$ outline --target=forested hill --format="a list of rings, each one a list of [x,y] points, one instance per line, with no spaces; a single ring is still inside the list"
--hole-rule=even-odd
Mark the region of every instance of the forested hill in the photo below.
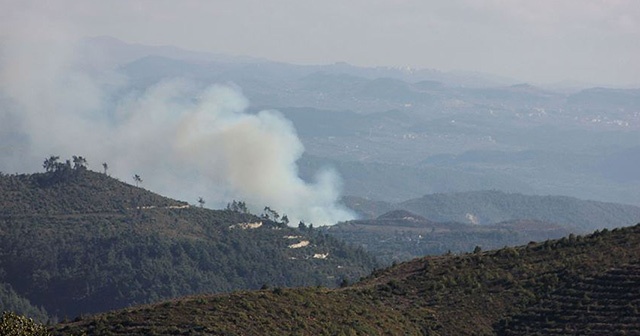
[[[95,172],[85,169],[71,169],[52,172],[33,174],[9,175],[0,177],[0,216],[49,215],[63,215],[97,213],[111,213],[129,210],[139,207],[186,207],[187,203],[174,200],[155,194],[144,189],[121,182],[104,174]]]
[[[600,231],[588,236],[570,236],[560,239],[490,251],[456,255],[420,258],[377,272],[353,286],[332,290],[319,288],[275,289],[219,295],[196,296],[101,314],[58,325],[53,330],[55,334],[83,334],[172,335],[179,334],[202,335],[282,335],[287,334],[326,335],[528,335],[532,334],[577,335],[631,335],[640,330],[640,224],[633,227]]]
[[[597,229],[621,227],[631,225],[640,221],[640,207],[630,205],[584,200],[571,197],[550,195],[546,196],[527,195],[516,193],[507,193],[493,190],[464,192],[428,194],[422,197],[394,204],[390,203],[378,202],[356,197],[347,197],[343,200],[352,209],[358,212],[364,218],[374,218],[391,210],[396,209],[408,210],[429,220],[439,222],[455,222],[475,224],[492,224],[506,221],[522,219],[544,221],[558,224],[570,229],[576,229],[582,233],[587,233]]]
[[[210,210],[160,196],[140,188],[126,184],[102,174],[80,168],[29,175],[0,175],[0,283],[14,304],[2,304],[2,309],[18,306],[33,312],[33,307],[43,307],[51,317],[71,317],[192,294],[226,292],[241,289],[255,289],[265,286],[276,287],[314,285],[335,286],[345,280],[352,280],[368,274],[376,265],[374,259],[362,250],[353,248],[312,228],[295,229],[274,221],[247,213],[240,207],[227,210]]]

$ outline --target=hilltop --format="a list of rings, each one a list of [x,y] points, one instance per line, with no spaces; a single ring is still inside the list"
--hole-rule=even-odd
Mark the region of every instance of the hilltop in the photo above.
[[[224,210],[210,210],[167,198],[119,181],[104,174],[81,168],[37,174],[0,175],[0,282],[4,287],[3,293],[24,308],[20,312],[41,319],[40,306],[53,318],[71,317],[192,294],[229,292],[234,290],[292,286],[335,286],[344,281],[351,281],[367,274],[376,266],[376,261],[361,249],[353,248],[310,227],[295,229],[265,216],[256,216],[237,206]]]
[[[190,206],[185,202],[174,200],[122,182],[103,174],[84,169],[75,169],[65,173],[61,171],[44,173],[12,175],[0,177],[0,217],[60,215],[115,213],[135,209],[139,207],[146,208],[154,207],[159,208],[186,208]]]
[[[96,315],[57,325],[53,330],[55,334],[84,333],[90,335],[113,334],[175,334],[210,335],[246,334],[363,335],[390,334],[421,335],[517,335],[538,332],[544,334],[572,335],[635,334],[640,327],[639,303],[640,299],[640,224],[633,227],[599,231],[587,236],[576,236],[490,251],[456,255],[420,258],[378,271],[355,285],[338,289],[311,288],[266,290],[219,295],[196,296]]]

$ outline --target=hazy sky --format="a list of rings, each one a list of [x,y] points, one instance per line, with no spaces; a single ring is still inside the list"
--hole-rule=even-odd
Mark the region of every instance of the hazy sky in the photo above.
[[[254,56],[301,64],[321,64],[342,61],[357,65],[405,66],[445,70],[464,70],[485,72],[535,83],[546,83],[560,81],[577,81],[597,84],[640,85],[640,1],[630,0],[337,0],[312,1],[308,0],[115,1],[0,1],[0,30],[19,29],[21,25],[49,25],[75,32],[79,36],[110,35],[129,42],[157,45],[172,45],[195,50]]]

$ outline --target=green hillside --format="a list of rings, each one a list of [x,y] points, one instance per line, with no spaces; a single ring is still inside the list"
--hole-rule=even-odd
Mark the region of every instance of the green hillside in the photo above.
[[[572,235],[566,238],[491,251],[457,255],[421,258],[379,271],[353,286],[333,290],[319,288],[277,289],[219,295],[201,295],[80,318],[73,322],[59,324],[53,328],[54,334],[122,335],[177,334],[204,335],[384,335],[478,335],[550,333],[562,335],[602,335],[603,329],[608,334],[636,334],[640,327],[639,300],[637,289],[637,265],[640,260],[640,225],[611,231],[604,230],[585,237]],[[619,317],[609,318],[611,313],[602,307],[609,303]],[[540,329],[541,314],[547,314],[544,326]],[[573,310],[562,310],[563,305],[579,307]]]
[[[314,229],[296,229],[242,211],[204,209],[166,198],[85,169],[70,169],[63,173],[52,171],[41,174],[0,176],[0,283],[7,283],[15,293],[37,307],[43,307],[51,316],[70,317],[192,294],[226,292],[242,289],[257,289],[263,286],[335,286],[346,279],[356,279],[369,273],[376,265],[375,261],[361,249],[355,249]]]

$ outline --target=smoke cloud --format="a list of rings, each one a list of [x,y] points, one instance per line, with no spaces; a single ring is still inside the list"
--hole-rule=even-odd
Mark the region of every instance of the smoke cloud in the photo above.
[[[257,213],[266,205],[286,215],[295,223],[300,220],[320,225],[327,225],[353,218],[353,214],[337,202],[340,195],[340,179],[332,170],[318,172],[315,181],[307,182],[299,178],[296,162],[305,150],[292,124],[276,111],[262,111],[256,114],[246,113],[249,103],[239,88],[231,84],[196,83],[178,78],[165,80],[143,89],[132,89],[127,84],[127,79],[116,71],[93,67],[77,53],[76,37],[54,23],[49,24],[42,18],[22,18],[19,29],[5,30],[15,32],[3,37],[0,53],[0,170],[4,172],[31,172],[39,170],[45,157],[55,154],[65,158],[74,155],[84,155],[95,170],[100,170],[102,162],[108,163],[110,175],[132,182],[133,173],[142,176],[144,187],[165,195],[193,203],[202,196],[210,207],[220,207],[234,199],[243,200]]]

